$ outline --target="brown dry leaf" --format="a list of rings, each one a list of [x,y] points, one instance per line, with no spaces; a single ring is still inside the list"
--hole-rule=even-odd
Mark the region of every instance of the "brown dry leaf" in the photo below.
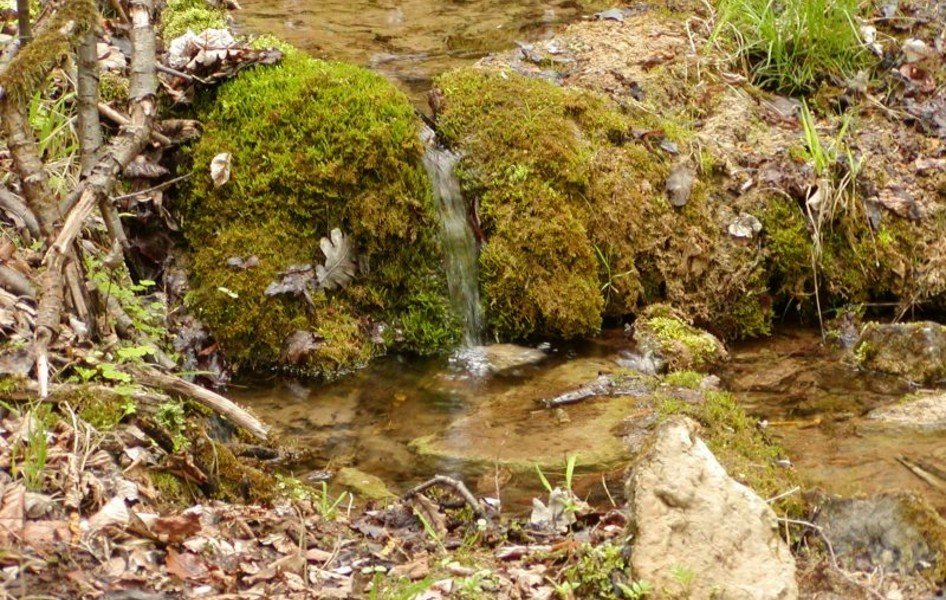
[[[129,178],[156,179],[169,174],[169,170],[153,161],[142,155],[137,157],[124,168],[124,175]]]
[[[24,523],[25,505],[25,487],[21,484],[15,484],[7,487],[3,492],[2,500],[0,500],[0,546],[8,546],[17,544],[22,535]]]
[[[182,580],[199,580],[204,578],[208,575],[209,571],[204,560],[200,557],[188,552],[180,553],[172,548],[168,548],[166,563],[168,573]]]
[[[391,574],[396,577],[406,577],[411,580],[416,581],[425,578],[430,572],[428,557],[426,553],[423,553],[408,563],[396,566],[391,570]]]
[[[306,551],[305,557],[307,561],[311,562],[324,563],[330,559],[333,555],[333,553],[316,548],[311,548]]]
[[[70,528],[68,522],[61,520],[49,520],[47,521],[30,521],[26,522],[23,528],[22,535],[23,541],[36,550],[42,552],[49,551],[62,544],[69,543],[72,537]]]
[[[159,541],[172,544],[181,542],[195,535],[202,530],[199,514],[193,513],[186,513],[181,515],[169,517],[161,517],[154,523],[151,529]]]
[[[122,496],[115,496],[104,505],[98,512],[88,519],[87,524],[86,535],[91,536],[102,529],[112,525],[126,526],[129,522],[130,516],[125,500]]]

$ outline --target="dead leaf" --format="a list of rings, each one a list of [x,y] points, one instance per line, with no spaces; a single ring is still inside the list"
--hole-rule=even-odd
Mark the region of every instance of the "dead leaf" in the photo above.
[[[413,581],[416,581],[425,578],[430,572],[428,557],[426,553],[423,553],[410,562],[405,564],[399,565],[391,569],[391,575],[400,578],[405,577]]]
[[[180,553],[169,547],[167,553],[166,565],[168,573],[184,581],[193,580],[200,580],[206,577],[209,571],[203,559],[197,555],[186,552]]]
[[[279,282],[273,282],[268,285],[264,292],[265,296],[274,296],[280,294],[301,294],[305,292],[307,287],[316,277],[313,267],[309,264],[302,265],[292,265],[285,271],[280,274],[281,278]]]
[[[354,276],[357,267],[354,261],[353,250],[348,238],[336,227],[330,233],[330,238],[323,237],[320,241],[320,247],[326,258],[324,265],[316,265],[316,274],[319,285],[325,289],[344,288]]]
[[[8,485],[4,490],[0,506],[0,546],[9,546],[17,544],[22,535],[25,510],[25,487],[21,484]]]
[[[201,531],[200,515],[193,513],[185,513],[175,516],[158,518],[151,528],[151,530],[157,537],[159,541],[166,543],[175,544],[183,541],[195,535]]]
[[[25,523],[22,533],[23,541],[36,550],[42,552],[48,552],[60,545],[71,543],[72,537],[68,522],[61,520],[51,520],[49,521],[29,521]]]
[[[679,162],[673,168],[665,183],[665,188],[671,205],[678,208],[686,205],[690,197],[696,177],[695,171],[685,162]]]
[[[231,172],[231,154],[224,152],[215,156],[211,161],[210,170],[212,180],[216,188],[222,187],[230,180]]]
[[[106,527],[113,525],[125,526],[129,523],[130,517],[129,512],[123,496],[114,496],[96,513],[86,521],[86,536],[91,536]]]
[[[125,177],[131,178],[152,179],[156,179],[169,174],[168,169],[154,162],[145,156],[141,154],[125,167],[124,172]]]

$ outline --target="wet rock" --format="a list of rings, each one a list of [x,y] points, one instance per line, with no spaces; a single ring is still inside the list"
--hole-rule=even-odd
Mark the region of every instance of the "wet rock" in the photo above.
[[[873,410],[866,416],[872,425],[890,426],[900,428],[930,431],[939,430],[946,430],[946,393],[932,393],[909,395],[900,402]]]
[[[695,327],[688,323],[672,309],[663,305],[652,305],[645,310],[635,323],[633,336],[638,346],[637,350],[643,356],[655,357],[671,371],[678,370],[689,370],[704,371],[728,359],[728,353],[720,340],[708,332]]]
[[[507,373],[515,369],[540,362],[546,358],[546,353],[541,350],[512,344],[495,344],[482,348],[490,372],[497,374]]]
[[[914,323],[890,324],[869,323],[865,327],[855,347],[854,357],[859,366],[863,368],[899,376],[916,383],[927,385],[946,380],[946,327],[934,322],[918,322]]]
[[[362,499],[375,500],[384,500],[396,498],[396,496],[380,478],[355,468],[347,467],[338,470],[332,482],[351,490],[355,496]]]
[[[907,494],[887,494],[864,499],[837,499],[826,501],[815,522],[824,528],[825,535],[829,539],[841,565],[850,569],[873,571],[878,568],[886,572],[894,571],[904,574],[922,573],[939,580],[946,566],[946,521],[917,497]]]
[[[680,593],[690,598],[771,599],[787,600],[798,597],[794,558],[780,535],[775,513],[762,498],[730,477],[698,435],[698,424],[686,417],[675,417],[658,428],[626,481],[631,539],[630,565],[633,579],[649,581],[656,588]],[[690,586],[684,591],[676,576],[682,568],[693,574]]]

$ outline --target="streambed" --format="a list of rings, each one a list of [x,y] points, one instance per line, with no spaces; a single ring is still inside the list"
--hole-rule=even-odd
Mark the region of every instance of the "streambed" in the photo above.
[[[532,463],[541,463],[544,472],[558,472],[567,454],[577,452],[581,456],[577,489],[601,506],[621,496],[620,473],[627,461],[622,437],[636,418],[646,418],[647,413],[633,396],[592,398],[559,410],[547,409],[536,401],[567,392],[594,380],[599,372],[620,372],[618,361],[632,348],[622,331],[609,331],[600,338],[579,344],[548,347],[545,361],[496,374],[470,373],[466,364],[456,360],[389,357],[331,384],[302,383],[286,379],[259,381],[232,390],[234,398],[252,407],[285,435],[314,452],[292,468],[300,477],[327,468],[353,467],[382,479],[396,493],[438,472],[463,477],[479,494],[494,495],[498,485],[506,510],[523,511],[542,489]],[[946,448],[940,434],[873,430],[862,416],[871,409],[895,401],[910,390],[896,379],[860,373],[840,362],[837,352],[823,350],[817,330],[787,329],[766,340],[738,345],[731,349],[732,361],[721,374],[723,381],[750,413],[766,420],[770,436],[784,446],[803,481],[832,493],[856,495],[910,489],[927,497],[940,511],[946,511],[946,499],[896,461],[899,455],[946,465]]]

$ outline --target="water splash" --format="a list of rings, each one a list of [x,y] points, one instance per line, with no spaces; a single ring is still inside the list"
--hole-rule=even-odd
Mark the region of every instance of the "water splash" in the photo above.
[[[437,142],[435,133],[425,125],[420,135],[426,146],[423,163],[431,180],[441,222],[441,235],[446,261],[446,273],[449,293],[454,309],[462,322],[464,333],[464,347],[474,347],[482,343],[484,315],[479,296],[477,271],[478,253],[477,242],[468,221],[468,207],[462,196],[459,183],[455,174],[455,167],[460,157]]]

